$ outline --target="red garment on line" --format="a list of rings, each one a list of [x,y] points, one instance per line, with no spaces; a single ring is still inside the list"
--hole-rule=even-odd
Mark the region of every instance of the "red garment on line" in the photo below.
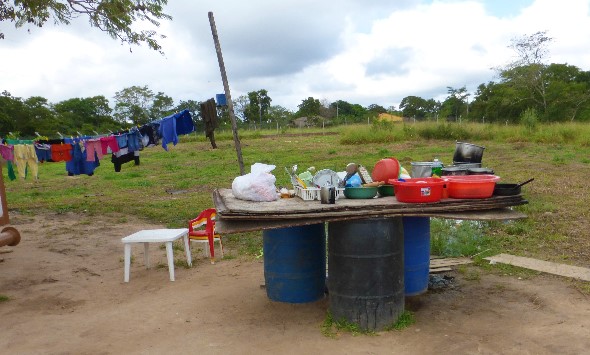
[[[71,152],[73,148],[71,144],[52,144],[51,147],[51,159],[55,162],[64,161],[68,161],[72,160],[72,157]]]

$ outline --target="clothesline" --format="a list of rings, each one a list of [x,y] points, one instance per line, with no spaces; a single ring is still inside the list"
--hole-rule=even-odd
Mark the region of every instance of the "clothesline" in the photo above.
[[[112,154],[111,160],[115,166],[115,171],[120,171],[120,164],[133,160],[139,165],[139,151],[146,147],[150,147],[158,145],[160,141],[163,148],[167,151],[169,143],[178,144],[178,136],[194,132],[195,128],[190,112],[186,109],[180,112],[146,124],[140,127],[134,127],[107,135],[84,136],[80,134],[76,137],[65,138],[58,132],[62,139],[42,139],[32,140],[6,139],[4,145],[0,145],[0,153],[7,162],[9,177],[12,180],[16,179],[11,163],[15,163],[19,177],[25,178],[28,170],[36,180],[38,177],[38,162],[56,162],[65,161],[68,175],[93,174],[96,167],[100,165],[99,160],[108,154]]]

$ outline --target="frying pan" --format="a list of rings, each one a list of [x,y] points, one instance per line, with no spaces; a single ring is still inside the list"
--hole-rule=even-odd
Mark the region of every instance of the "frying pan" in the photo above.
[[[500,196],[506,196],[519,195],[521,192],[521,187],[526,184],[533,181],[535,179],[533,178],[530,179],[518,184],[502,183],[496,183],[494,190],[493,195]]]

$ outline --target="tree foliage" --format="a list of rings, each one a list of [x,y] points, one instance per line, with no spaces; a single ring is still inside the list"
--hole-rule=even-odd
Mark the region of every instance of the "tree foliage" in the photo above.
[[[166,37],[158,34],[153,30],[135,30],[133,25],[139,21],[145,21],[158,28],[162,19],[171,20],[171,16],[164,13],[163,9],[168,0],[25,0],[11,1],[1,0],[0,5],[0,22],[13,22],[17,29],[25,25],[43,27],[50,19],[56,24],[70,24],[73,19],[80,17],[86,17],[91,27],[95,27],[105,32],[113,38],[132,45],[138,45],[144,42],[152,49],[162,52],[158,40]],[[4,39],[4,34],[0,32],[0,39]]]

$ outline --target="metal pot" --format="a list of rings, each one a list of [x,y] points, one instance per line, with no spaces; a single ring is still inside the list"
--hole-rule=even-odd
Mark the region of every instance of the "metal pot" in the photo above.
[[[483,154],[485,147],[479,146],[474,144],[463,142],[456,142],[456,147],[453,159],[454,162],[479,163],[481,163]]]
[[[411,162],[411,177],[413,178],[426,177],[431,177],[432,175],[432,170],[433,162]]]

